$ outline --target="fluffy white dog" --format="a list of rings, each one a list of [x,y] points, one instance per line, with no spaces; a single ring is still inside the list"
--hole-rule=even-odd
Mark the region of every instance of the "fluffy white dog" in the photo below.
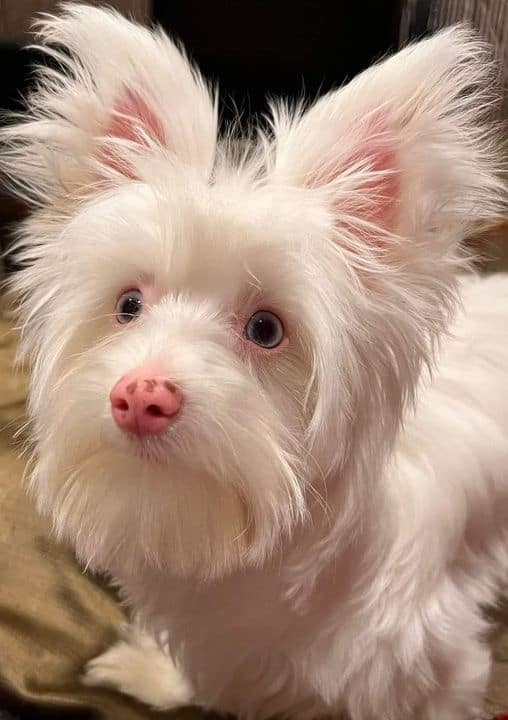
[[[2,170],[35,210],[20,231],[18,252],[23,268],[14,278],[23,330],[22,351],[33,363],[29,408],[34,442],[32,485],[41,511],[51,515],[57,536],[71,542],[85,566],[111,574],[143,623],[88,666],[86,682],[113,685],[162,709],[192,703],[250,718],[284,715],[300,719],[347,712],[355,720],[464,720],[479,712],[491,665],[481,608],[493,602],[508,573],[508,277],[459,276],[469,261],[461,243],[473,223],[498,217],[505,209],[505,191],[499,179],[496,134],[486,119],[495,100],[496,70],[484,45],[467,29],[451,28],[382,62],[308,108],[274,105],[269,129],[244,142],[217,139],[217,101],[201,77],[163,32],[146,30],[109,11],[71,5],[39,24],[40,42],[54,62],[40,71],[26,114],[2,132]]]

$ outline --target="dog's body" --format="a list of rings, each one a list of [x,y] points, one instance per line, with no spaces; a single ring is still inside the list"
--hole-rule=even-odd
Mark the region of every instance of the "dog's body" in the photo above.
[[[34,353],[30,408],[35,444],[32,484],[41,510],[52,515],[58,535],[70,539],[84,564],[111,573],[150,633],[165,639],[173,660],[138,629],[89,665],[86,682],[114,685],[160,708],[195,703],[248,718],[281,715],[308,718],[345,711],[357,720],[463,720],[479,711],[491,664],[480,607],[492,604],[508,573],[508,277],[457,279],[469,260],[460,245],[474,222],[495,218],[505,211],[506,192],[498,177],[496,136],[487,121],[493,74],[485,48],[467,30],[453,29],[393,57],[305,111],[274,110],[273,130],[242,156],[232,143],[216,144],[217,108],[203,82],[169,40],[129,24],[115,14],[71,5],[62,16],[42,23],[42,40],[68,71],[46,70],[30,101],[28,121],[3,130],[3,167],[37,208],[21,233],[20,259],[28,264],[13,281],[20,298],[25,352]]]
[[[410,410],[391,459],[350,546],[331,558],[315,582],[316,567],[309,564],[308,547],[292,557],[295,567],[284,569],[287,557],[278,558],[269,568],[244,572],[210,585],[175,581],[158,572],[119,578],[134,607],[151,609],[159,629],[169,630],[172,643],[192,685],[183,689],[177,675],[136,632],[90,665],[90,683],[114,685],[158,707],[172,707],[181,698],[242,715],[268,717],[281,712],[291,717],[320,717],[346,709],[356,717],[411,717],[417,707],[422,717],[440,720],[478,713],[490,670],[490,654],[486,637],[487,623],[480,609],[493,603],[508,566],[507,520],[508,510],[508,276],[464,280],[461,288],[464,307],[443,346],[433,380],[422,380],[415,412]]]

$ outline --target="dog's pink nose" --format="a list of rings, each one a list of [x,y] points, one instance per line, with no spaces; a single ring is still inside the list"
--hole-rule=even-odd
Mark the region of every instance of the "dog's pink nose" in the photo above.
[[[159,434],[165,431],[174,417],[178,414],[182,405],[183,397],[180,391],[175,385],[165,378],[148,373],[140,368],[123,376],[115,385],[110,393],[111,411],[116,424],[123,430],[141,437]]]

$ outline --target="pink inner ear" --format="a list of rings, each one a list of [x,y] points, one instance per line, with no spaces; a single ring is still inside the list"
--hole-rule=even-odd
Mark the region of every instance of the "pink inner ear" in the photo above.
[[[365,149],[370,159],[370,166],[372,171],[381,173],[378,177],[365,182],[363,192],[372,191],[373,205],[364,209],[364,218],[386,229],[392,229],[396,221],[396,210],[400,189],[400,183],[397,171],[397,157],[394,150],[386,147],[376,147],[375,142],[370,148],[368,142]]]
[[[397,153],[390,143],[387,113],[383,111],[371,117],[359,134],[354,132],[354,146],[350,154],[342,157],[334,163],[333,158],[311,175],[309,184],[315,187],[338,179],[341,175],[348,176],[347,184],[350,188],[350,198],[342,197],[336,210],[344,215],[355,215],[366,221],[371,222],[387,230],[392,229],[396,221],[396,211],[400,188]],[[347,143],[346,136],[343,143]],[[354,166],[360,168],[355,171]]]
[[[137,144],[145,145],[140,129],[144,130],[149,137],[163,146],[167,146],[164,129],[160,120],[147,103],[138,93],[128,88],[124,88],[123,92],[114,105],[114,112],[104,134],[109,137],[127,140]],[[101,155],[102,162],[127,177],[135,179],[133,168],[112,148],[108,148]]]

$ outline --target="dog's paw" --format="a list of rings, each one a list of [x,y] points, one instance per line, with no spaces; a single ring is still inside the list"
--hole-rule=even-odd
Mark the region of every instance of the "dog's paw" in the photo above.
[[[84,685],[114,688],[156,709],[167,710],[189,704],[192,699],[192,690],[182,673],[172,660],[159,646],[152,637],[136,627],[129,627],[124,631],[120,640],[109,649],[89,662],[81,679]]]

